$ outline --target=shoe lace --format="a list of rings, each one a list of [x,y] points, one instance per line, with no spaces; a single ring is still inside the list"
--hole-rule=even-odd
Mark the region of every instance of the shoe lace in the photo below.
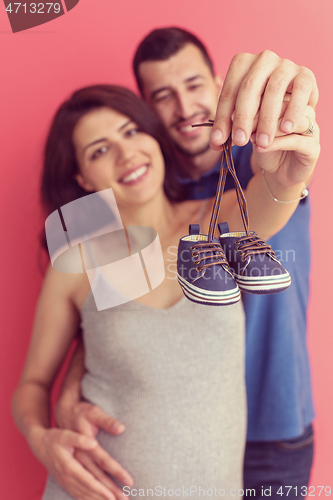
[[[214,238],[219,215],[222,195],[225,187],[226,178],[229,171],[234,181],[238,202],[245,231],[249,238],[251,234],[249,231],[249,221],[247,204],[241,185],[237,176],[233,160],[231,148],[232,148],[232,140],[231,133],[229,137],[223,145],[222,155],[219,179],[213,208],[210,223],[208,235],[208,242],[211,242]],[[207,123],[191,125],[192,127],[205,126],[213,126],[214,121],[210,119]]]
[[[198,259],[194,263],[197,267],[197,271],[201,271],[204,269],[217,265],[224,265],[229,266],[224,253],[219,243],[215,242],[207,242],[205,243],[201,242],[190,247],[190,250],[192,250],[192,257]],[[210,262],[205,263],[208,259]]]
[[[240,238],[234,243],[238,245],[236,249],[242,253],[242,259],[245,260],[250,256],[257,254],[265,254],[269,253],[270,256],[275,256],[275,252],[272,249],[265,241],[255,234],[251,232],[251,234]]]

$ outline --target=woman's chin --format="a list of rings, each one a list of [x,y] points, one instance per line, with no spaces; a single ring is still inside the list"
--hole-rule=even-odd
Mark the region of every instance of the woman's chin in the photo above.
[[[159,200],[164,193],[163,189],[155,190],[157,189],[149,189],[149,188],[141,191],[133,192],[131,196],[122,197],[120,198],[116,196],[116,199],[119,210],[128,210],[132,208],[140,211],[140,207],[144,208],[148,204],[152,204],[155,200]]]
[[[116,200],[119,208],[123,207],[124,208],[132,206],[138,207],[143,206],[164,194],[163,185],[162,181],[158,183],[156,182],[152,183],[150,182],[144,181],[126,186],[122,185],[121,193],[115,193]]]

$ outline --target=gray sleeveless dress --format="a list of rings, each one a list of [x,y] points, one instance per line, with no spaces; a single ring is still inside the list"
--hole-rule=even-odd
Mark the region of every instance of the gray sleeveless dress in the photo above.
[[[102,431],[98,434],[99,443],[134,477],[133,490],[125,487],[124,492],[128,498],[136,497],[189,498],[197,500],[205,496],[232,496],[238,499],[238,491],[242,486],[242,468],[246,426],[246,407],[244,373],[244,315],[241,303],[220,307],[198,305],[184,298],[167,310],[150,308],[134,301],[98,312],[91,292],[82,308],[82,324],[86,356],[85,361],[87,372],[82,381],[82,393],[85,399],[99,406],[107,413],[123,422],[126,428],[122,435],[112,436]],[[49,476],[42,500],[74,500]]]

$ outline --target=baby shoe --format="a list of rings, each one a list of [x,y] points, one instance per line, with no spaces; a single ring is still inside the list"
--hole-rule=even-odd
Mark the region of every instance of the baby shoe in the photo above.
[[[240,292],[238,287],[229,268],[227,261],[217,237],[208,243],[208,235],[199,234],[200,228],[198,224],[191,224],[189,227],[189,235],[182,237],[179,242],[177,264],[177,277],[184,294],[189,300],[202,304],[211,305],[227,305],[232,304],[240,300]]]
[[[264,240],[260,239],[256,233],[252,231],[247,234],[246,232],[229,232],[229,228],[227,223],[220,223],[218,226],[220,233],[219,239],[232,272],[235,280],[241,290],[248,293],[261,294],[268,294],[282,291],[289,287],[291,283],[291,278],[289,273],[284,268],[272,249]]]

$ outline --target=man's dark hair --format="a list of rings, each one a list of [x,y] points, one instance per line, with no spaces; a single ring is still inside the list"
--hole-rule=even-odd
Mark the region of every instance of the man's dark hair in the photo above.
[[[171,27],[167,28],[156,29],[151,32],[142,40],[137,49],[133,61],[133,69],[136,79],[139,91],[143,96],[143,83],[139,74],[139,66],[142,62],[149,61],[161,61],[169,59],[173,55],[180,51],[186,44],[193,44],[201,51],[203,58],[210,70],[213,76],[215,75],[213,63],[204,44],[193,34],[183,29],[176,27]]]

